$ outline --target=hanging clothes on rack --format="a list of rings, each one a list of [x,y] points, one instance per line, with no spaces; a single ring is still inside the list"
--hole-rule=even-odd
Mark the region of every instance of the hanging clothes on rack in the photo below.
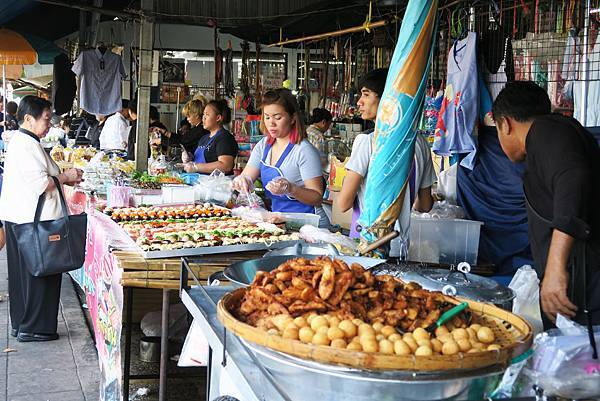
[[[587,66],[588,74],[587,81],[584,81],[583,70],[584,63],[580,60],[576,63],[579,67],[579,79],[574,82],[573,89],[574,111],[574,117],[579,120],[582,125],[586,127],[595,127],[600,126],[600,102],[597,100],[600,99],[600,36],[597,36],[591,52],[588,52],[588,61]],[[582,113],[582,99],[583,85],[587,85],[587,104],[585,108],[585,113]],[[586,115],[582,118],[582,114]]]
[[[229,42],[228,46],[224,53],[225,66],[224,67],[224,81],[225,95],[232,98],[235,94],[235,86],[233,80],[233,51],[231,46],[231,42]]]
[[[512,41],[509,34],[504,31],[503,27],[499,26],[494,23],[481,33],[481,39],[479,47],[481,55],[482,61],[481,65],[486,85],[494,101],[507,82],[515,81],[515,63],[513,57]]]
[[[476,50],[477,34],[469,31],[464,39],[456,41],[451,48],[448,58],[448,74],[447,83],[436,127],[434,144],[432,148],[435,153],[442,156],[448,156],[456,154],[467,154],[460,163],[469,169],[473,167],[476,148],[476,127],[478,116],[479,82],[477,70],[477,54]]]
[[[126,76],[125,70],[121,56],[120,56],[105,48],[99,47],[95,49],[85,50],[80,53],[71,70],[81,79],[80,90],[80,107],[89,113],[107,116],[121,110],[122,106],[122,101],[121,82]]]

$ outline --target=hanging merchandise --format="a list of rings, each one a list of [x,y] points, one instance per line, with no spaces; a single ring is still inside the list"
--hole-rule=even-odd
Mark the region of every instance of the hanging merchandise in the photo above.
[[[72,109],[77,87],[75,75],[72,71],[72,66],[66,54],[60,54],[54,58],[52,89],[52,101],[55,113],[61,115],[67,113]]]
[[[600,99],[600,34],[596,39],[595,43],[591,52],[588,49],[587,77],[584,76],[584,62],[581,60],[576,64],[580,66],[579,79],[574,82],[574,116],[584,127],[595,127],[600,126],[600,102],[597,100]],[[583,85],[587,85],[587,93],[586,106],[582,105]]]
[[[391,230],[400,214],[411,168],[413,164],[416,135],[416,130],[423,104],[429,67],[431,61],[438,4],[437,0],[410,0],[405,13],[386,83],[378,110],[374,136],[374,145],[369,168],[364,199],[365,208],[361,212],[359,225],[363,228],[360,233],[362,239],[371,242]]]
[[[215,50],[215,84],[218,86],[223,80],[223,52],[221,48],[217,47]]]
[[[482,127],[479,134],[479,147],[475,164],[472,170],[459,166],[457,173],[457,190],[458,204],[464,208],[468,219],[485,222],[481,230],[479,245],[479,260],[493,264],[498,267],[498,275],[510,275],[521,265],[532,262],[528,236],[527,215],[521,177],[524,171],[524,165],[512,163],[503,152],[499,142],[496,127]]]
[[[240,88],[245,97],[250,94],[249,75],[249,69],[248,65],[249,59],[249,44],[246,40],[241,44],[242,54],[241,76],[240,81]]]
[[[477,54],[476,49],[477,35],[473,32],[468,32],[464,39],[456,41],[450,51],[448,58],[448,73],[447,84],[438,119],[433,147],[435,153],[442,156],[449,156],[455,154],[467,154],[461,162],[464,167],[473,168],[476,149],[475,132],[478,119],[479,86],[477,68]]]
[[[255,80],[256,78],[255,84],[256,82],[255,96],[257,100],[257,103],[260,104],[261,95],[262,91],[261,78],[261,65],[260,61],[261,55],[261,47],[259,43],[255,43],[256,51],[256,69]]]
[[[225,64],[223,80],[224,84],[225,91],[225,95],[232,98],[235,94],[235,89],[233,77],[233,52],[232,48],[231,41],[228,41],[228,46],[224,54]]]
[[[494,100],[507,83],[515,80],[512,40],[503,27],[492,21],[481,34],[480,43],[478,48],[482,59],[481,68],[484,73],[485,82],[490,93]]]
[[[72,67],[72,71],[80,78],[80,107],[90,114],[109,115],[121,110],[122,104],[121,82],[126,76],[125,70],[121,57],[103,46],[98,46],[98,48],[82,51]]]

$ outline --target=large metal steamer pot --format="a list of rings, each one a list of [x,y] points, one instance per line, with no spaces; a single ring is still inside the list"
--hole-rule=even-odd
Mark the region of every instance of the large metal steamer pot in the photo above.
[[[406,282],[415,282],[419,284],[425,289],[432,291],[440,291],[446,295],[457,296],[480,302],[489,303],[508,311],[512,311],[512,304],[515,294],[510,288],[501,285],[491,279],[470,273],[470,265],[464,262],[450,270],[418,265],[411,265],[397,266],[389,264],[381,265],[375,268],[379,274],[390,274]]]
[[[314,362],[283,354],[246,341],[240,340],[248,347],[286,393],[291,400],[348,401],[423,401],[484,399],[486,389],[503,374],[502,368],[498,366],[468,371],[440,372],[432,373],[397,371],[376,372]]]
[[[483,399],[486,385],[495,381],[503,374],[503,369],[499,366],[467,371],[433,372],[419,372],[395,371],[381,372],[361,370],[338,365],[330,365],[302,359],[266,348],[240,339],[256,356],[258,360],[281,386],[292,400],[349,401],[408,401],[478,399]],[[357,263],[368,269],[381,269],[381,273],[386,272],[393,266],[384,260],[364,257],[340,256],[336,249],[329,245],[316,245],[299,244],[293,247],[271,251],[262,258],[235,263],[225,269],[222,275],[236,287],[244,287],[250,284],[258,271],[271,271],[287,260],[299,257],[313,259],[323,254],[343,260],[348,264]]]

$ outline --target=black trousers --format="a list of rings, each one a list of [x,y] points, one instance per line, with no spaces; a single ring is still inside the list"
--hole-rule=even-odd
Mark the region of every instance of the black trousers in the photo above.
[[[10,315],[12,328],[24,333],[51,334],[56,333],[62,275],[60,274],[43,277],[33,277],[22,263],[13,229],[14,223],[6,222],[5,223],[9,286]]]

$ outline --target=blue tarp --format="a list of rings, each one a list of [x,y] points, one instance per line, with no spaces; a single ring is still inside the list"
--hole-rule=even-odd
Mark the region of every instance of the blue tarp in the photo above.
[[[484,222],[481,232],[478,261],[492,263],[498,266],[500,275],[511,275],[520,265],[533,263],[529,246],[527,214],[521,178],[524,171],[524,165],[512,163],[502,152],[495,127],[483,127],[478,134],[478,155],[475,167],[471,171],[459,165],[457,179],[457,198],[459,205],[464,208],[468,218]]]

